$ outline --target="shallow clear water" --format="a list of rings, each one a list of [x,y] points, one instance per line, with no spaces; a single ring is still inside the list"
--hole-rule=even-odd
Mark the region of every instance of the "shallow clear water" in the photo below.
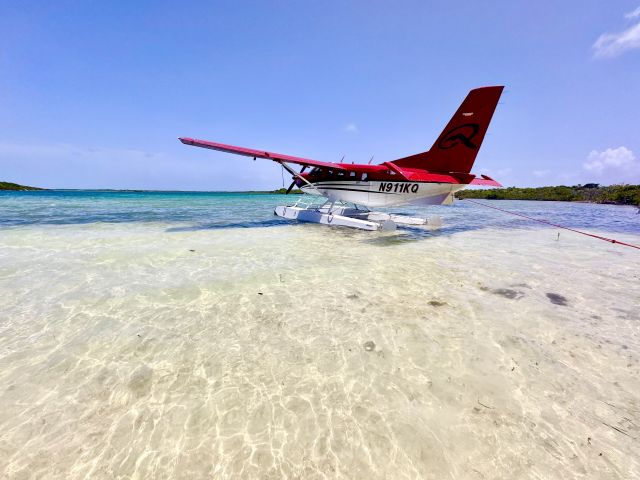
[[[273,216],[273,207],[291,198],[270,195],[163,193],[66,192],[0,193],[0,475],[9,478],[634,478],[640,475],[640,253],[636,250],[536,224],[462,201],[451,207],[396,211],[441,215],[445,226],[437,231],[409,229],[384,234],[290,223]],[[634,208],[580,204],[493,201],[488,204],[640,244],[640,217]]]
[[[294,202],[300,196],[213,192],[121,192],[99,191],[55,191],[0,192],[0,227],[35,225],[69,225],[102,222],[106,223],[161,222],[195,228],[245,228],[281,225],[286,225],[287,221],[273,216],[273,210],[278,204]],[[571,227],[616,232],[640,233],[640,219],[636,207],[559,202],[493,201],[489,204]],[[394,210],[398,213],[440,215],[447,218],[446,232],[462,231],[490,226],[504,228],[510,227],[539,228],[539,224],[531,224],[519,218],[499,213],[465,201],[458,201],[454,207],[438,206],[423,208],[399,207]]]

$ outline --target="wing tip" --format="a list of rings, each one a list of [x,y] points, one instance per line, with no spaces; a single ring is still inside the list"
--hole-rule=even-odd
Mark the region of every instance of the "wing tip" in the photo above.
[[[480,91],[484,90],[488,91],[493,90],[498,90],[502,91],[505,87],[504,85],[490,85],[486,86],[482,86],[471,89],[471,91]]]

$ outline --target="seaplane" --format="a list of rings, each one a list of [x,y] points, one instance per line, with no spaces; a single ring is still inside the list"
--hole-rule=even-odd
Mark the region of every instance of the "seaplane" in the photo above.
[[[270,160],[279,164],[292,175],[292,183],[286,191],[287,195],[296,185],[304,194],[295,204],[276,206],[274,214],[287,219],[375,231],[395,230],[397,226],[439,226],[440,220],[407,216],[369,210],[373,208],[395,207],[402,205],[448,205],[453,203],[455,193],[469,185],[502,186],[499,182],[486,175],[474,175],[471,171],[504,87],[500,86],[488,86],[471,90],[435,142],[428,151],[374,165],[320,161],[271,152],[185,137],[178,138],[183,144],[250,157]],[[300,165],[301,169],[297,171],[290,165]],[[309,195],[318,200],[306,201]]]

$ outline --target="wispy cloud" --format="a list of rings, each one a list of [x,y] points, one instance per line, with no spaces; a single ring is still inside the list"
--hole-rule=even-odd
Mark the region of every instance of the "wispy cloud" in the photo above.
[[[625,18],[629,19],[633,19],[639,17],[640,17],[640,6],[633,11],[626,14],[625,13]]]
[[[599,58],[614,57],[619,55],[629,50],[640,49],[640,21],[624,30],[616,33],[605,33],[600,36],[593,45],[594,55]],[[640,17],[640,6],[633,11],[626,14],[624,18],[631,19],[635,19]]]
[[[109,148],[69,144],[36,144],[5,142],[0,142],[0,176],[9,181],[23,179],[22,183],[31,184],[51,188],[140,188],[144,186],[148,188],[170,188],[185,177],[175,165],[179,164],[165,154],[133,149]]]
[[[345,132],[350,133],[356,133],[358,130],[357,126],[353,123],[349,123],[345,126],[344,130]]]
[[[163,157],[162,154],[148,152],[139,150],[129,149],[119,149],[81,146],[69,144],[62,144],[44,145],[30,144],[0,143],[0,157],[15,158],[45,158],[50,159],[59,158],[78,159],[76,158],[95,159],[123,159],[131,160]]]
[[[503,183],[511,178],[511,173],[513,172],[512,168],[508,167],[499,167],[496,166],[492,167],[482,167],[482,173],[502,182]]]
[[[550,172],[550,170],[536,170],[532,172],[534,176],[539,178],[546,177]]]
[[[579,173],[575,172],[563,172],[558,175],[558,177],[562,182],[573,183],[579,183],[580,181],[581,176]]]
[[[0,180],[10,181],[49,188],[98,188],[188,190],[271,189],[281,181],[280,169],[273,166],[271,162],[252,162],[248,169],[241,167],[242,162],[232,159],[225,161],[211,161],[212,157],[202,154],[195,149],[178,147],[178,153],[118,147],[102,147],[65,143],[48,143],[36,144],[0,141]]]

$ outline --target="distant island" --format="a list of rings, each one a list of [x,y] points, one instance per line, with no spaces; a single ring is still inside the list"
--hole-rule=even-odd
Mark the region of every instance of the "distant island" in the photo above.
[[[275,194],[285,194],[287,193],[287,189],[285,188],[281,188],[276,190],[268,192],[266,193]],[[303,192],[299,189],[293,189],[288,193],[293,194],[302,194]]]
[[[601,186],[597,184],[587,184],[572,186],[553,186],[533,188],[519,188],[513,187],[497,189],[473,190],[463,190],[456,193],[456,197],[460,199],[485,199],[518,200],[558,201],[581,202],[640,206],[640,185],[621,185]]]
[[[267,194],[287,194],[287,189],[285,188],[279,188],[279,189],[267,191],[249,191],[225,192],[228,193],[233,193],[254,194],[262,194],[260,195]],[[288,193],[291,194],[302,194],[305,192],[303,192],[299,189],[293,189]]]
[[[20,185],[15,183],[7,182],[0,182],[0,190],[23,191],[45,190],[44,189],[35,187]]]

